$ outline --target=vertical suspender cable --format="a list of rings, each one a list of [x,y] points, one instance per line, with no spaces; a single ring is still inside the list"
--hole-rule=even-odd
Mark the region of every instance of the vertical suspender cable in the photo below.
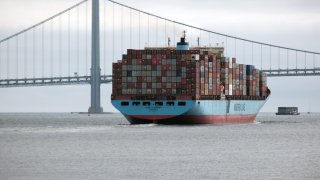
[[[121,55],[123,52],[123,6],[121,6]]]
[[[271,73],[271,58],[272,60],[271,53],[271,46],[269,46],[269,61],[270,71]]]
[[[252,47],[252,56],[251,61],[252,59],[251,65],[253,65],[254,57],[254,43],[251,43]]]
[[[289,50],[287,50],[287,71],[289,67]]]
[[[278,48],[278,68],[280,71],[280,48]]]
[[[35,60],[36,59],[35,52],[36,48],[35,41],[36,40],[35,36],[36,32],[35,34],[35,28],[33,28],[33,49],[32,56],[33,70],[33,78],[35,78],[35,67],[36,69]]]
[[[173,30],[174,28],[173,34],[174,42],[173,46],[177,45],[176,44],[176,37],[175,39],[176,33],[176,25],[177,24],[173,23]]]
[[[115,56],[114,58],[115,50],[115,30],[114,23],[115,19],[114,6],[114,2],[113,4],[113,9],[112,14],[113,12],[112,19],[113,17],[112,22],[112,36],[113,34],[112,39],[112,60],[115,61]]]
[[[86,2],[85,11],[85,71],[87,77],[88,74],[88,1]]]
[[[263,48],[261,43],[261,65],[260,70],[262,70],[263,64]]]
[[[167,40],[167,32],[166,25],[167,27],[166,22],[167,24],[166,20],[164,20],[165,22],[165,27],[164,25],[165,31],[165,47],[167,43],[166,44]]]
[[[200,43],[201,39],[201,30],[199,30],[198,44],[199,48],[201,43],[201,41]]]
[[[61,77],[62,61],[62,39],[61,35],[62,37],[61,33],[62,31],[61,27],[62,29],[61,14],[59,17],[59,39],[58,37],[59,41],[59,48],[58,46],[59,50],[59,77]]]
[[[298,59],[297,61],[298,57],[297,50],[296,52],[296,71],[297,69],[297,63]]]
[[[123,52],[123,8],[121,5],[121,55]]]
[[[243,41],[243,61],[244,65],[246,61],[245,58],[245,41]]]
[[[24,72],[25,78],[27,78],[27,74],[28,66],[27,62],[28,58],[27,47],[27,32],[25,32],[24,35]]]
[[[139,14],[139,48],[140,50],[141,38],[141,24],[140,17],[141,19],[140,15],[140,11],[138,12]]]
[[[107,16],[106,12],[107,10],[105,2],[103,5],[104,7],[104,38],[103,43],[104,41],[104,47],[103,51],[104,55],[104,75],[106,75],[107,68],[106,67],[106,60],[107,60],[106,56],[106,52],[107,46],[106,48],[107,33]]]
[[[53,68],[54,70],[53,65],[53,40],[54,42],[53,35],[53,20],[51,20],[50,29],[50,50],[51,48],[50,53],[50,64],[51,68],[50,73],[51,71],[51,77],[53,77]]]
[[[190,31],[189,35],[190,39],[190,46],[192,46],[193,42],[193,31],[192,30],[194,29],[190,28],[189,27]]]
[[[139,10],[139,48],[140,50],[141,38],[141,22],[140,17],[141,19],[140,15],[141,15]]]
[[[315,68],[315,54],[313,54],[313,68]]]
[[[8,39],[7,41],[7,79],[9,79],[10,64],[10,44]]]
[[[71,40],[70,35],[70,9],[68,12],[68,75],[70,78],[70,69],[71,71],[70,66],[71,62],[69,61],[71,61],[70,48],[70,38]]]
[[[4,54],[3,50],[4,51],[3,45],[4,47],[4,43],[0,43],[0,80],[1,78],[1,72],[5,72],[6,71],[1,71],[1,68],[4,68],[4,63],[1,62],[5,59],[3,54]]]
[[[45,50],[44,43],[44,32],[45,28],[43,23],[42,25],[42,31],[41,29],[42,33],[41,44],[42,48],[40,49],[42,49],[41,54],[42,64],[41,62],[42,68],[42,76],[44,79],[44,54]]]
[[[148,29],[148,33],[147,37],[148,45],[147,45],[149,48],[149,15],[147,15],[147,21]]]
[[[18,65],[19,63],[18,64],[19,58],[19,47],[18,49],[19,41],[19,36],[16,36],[16,74],[15,72],[16,76],[16,79],[18,79],[18,75],[19,69]]]
[[[228,50],[227,52],[228,49],[227,46],[228,48],[227,43],[227,38],[229,37],[225,36],[225,57],[227,57]]]
[[[237,58],[237,39],[235,39],[235,53],[234,57]]]
[[[0,80],[1,78],[1,74],[2,70],[1,72],[2,64],[2,43],[0,43]]]
[[[305,59],[305,70],[306,68],[306,60],[307,56],[306,58],[307,55],[305,51],[304,61]]]
[[[80,67],[79,66],[80,61],[79,57],[80,59],[79,52],[79,6],[76,7],[77,11],[77,35],[76,44],[77,42],[76,46],[77,44],[76,49],[77,49],[76,51],[77,67],[77,74],[80,74],[79,71],[80,71]]]
[[[197,42],[197,46],[200,47],[200,37],[198,35]]]
[[[156,47],[158,47],[158,18],[156,18]]]
[[[129,9],[130,19],[130,50],[132,47],[132,11],[133,10]]]
[[[220,40],[219,36],[215,34],[213,34],[213,46],[219,47],[219,45],[218,45]],[[224,44],[223,42],[222,44]]]

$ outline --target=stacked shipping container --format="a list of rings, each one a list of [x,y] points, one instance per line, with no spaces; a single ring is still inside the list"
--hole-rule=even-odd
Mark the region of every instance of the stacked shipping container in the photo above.
[[[266,91],[266,75],[251,65],[237,64],[235,58],[230,58],[222,57],[221,53],[205,50],[193,50],[183,51],[161,48],[163,49],[128,50],[127,55],[123,55],[123,59],[113,64],[113,97],[119,99],[174,99],[219,99],[221,94],[226,94],[228,98],[253,97],[258,97],[267,96]]]
[[[195,98],[196,90],[196,60],[198,57],[199,51],[179,51],[166,49],[168,50],[128,50],[127,55],[123,55],[123,60],[113,64],[114,68],[117,68],[113,75],[113,95],[119,97],[119,95],[128,97],[141,98],[164,99],[188,99]],[[117,90],[121,88],[121,92]]]

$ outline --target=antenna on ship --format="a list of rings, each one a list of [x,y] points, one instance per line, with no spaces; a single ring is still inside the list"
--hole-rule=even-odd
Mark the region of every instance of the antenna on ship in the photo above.
[[[185,40],[186,36],[186,31],[184,29],[183,33],[183,37]]]
[[[200,37],[197,38],[198,47],[200,47]]]

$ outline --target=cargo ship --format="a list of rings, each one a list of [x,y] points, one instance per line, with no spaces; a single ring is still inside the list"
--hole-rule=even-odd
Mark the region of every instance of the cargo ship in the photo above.
[[[122,59],[113,64],[112,90],[111,101],[114,107],[120,111],[131,124],[144,124],[148,123],[165,124],[203,124],[248,123],[254,122],[257,114],[269,97],[270,91],[267,87],[267,81],[266,74],[256,69],[253,65],[237,64],[235,58],[224,57],[224,47],[190,47],[184,34],[175,48],[171,47],[150,47],[138,50],[132,49],[128,49],[126,54],[122,55]]]

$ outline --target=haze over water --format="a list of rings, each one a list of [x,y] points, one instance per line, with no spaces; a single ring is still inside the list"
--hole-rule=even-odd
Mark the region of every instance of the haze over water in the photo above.
[[[55,113],[47,114],[2,114],[0,116],[0,179],[300,179],[320,179],[320,113],[304,114],[297,116],[276,116],[272,114],[261,114],[256,118],[257,123],[236,125],[206,125],[184,126],[146,125],[129,125],[122,115],[118,114],[87,115],[83,114],[59,114]]]

